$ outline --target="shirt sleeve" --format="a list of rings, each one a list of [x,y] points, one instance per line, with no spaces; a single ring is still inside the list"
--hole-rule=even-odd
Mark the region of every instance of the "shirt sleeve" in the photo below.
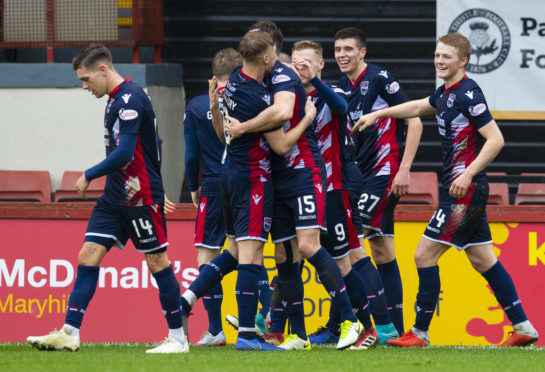
[[[282,66],[282,67],[275,69],[271,72],[270,77],[269,86],[273,95],[279,92],[283,91],[287,91],[295,93],[295,88],[298,82],[298,78],[294,71],[293,71],[286,66]]]
[[[387,102],[389,106],[394,106],[408,101],[408,98],[396,78],[387,71],[383,70],[380,74],[377,75],[377,82],[380,96]]]
[[[443,91],[443,86],[441,86],[431,95],[430,96],[428,99],[429,102],[432,107],[436,108],[437,103],[437,99],[441,93],[442,89]]]
[[[463,102],[464,107],[462,107],[462,111],[463,115],[467,117],[472,124],[478,129],[489,123],[493,118],[489,111],[484,95],[480,89],[473,90],[472,98],[466,96]]]
[[[124,133],[139,134],[144,110],[144,107],[138,96],[136,96],[133,94],[127,94],[122,97],[122,104],[119,109],[118,113],[118,117],[120,124],[120,133]]]
[[[120,169],[132,161],[138,137],[138,135],[125,133],[120,133],[119,138],[119,143],[115,149],[101,162],[85,171],[85,176],[88,181],[114,172]]]
[[[316,89],[324,99],[326,103],[335,114],[341,115],[345,113],[348,109],[348,105],[344,98],[338,94],[334,92],[334,90],[324,83],[316,76],[310,81]]]
[[[199,186],[198,181],[199,183],[199,146],[194,128],[194,116],[191,110],[192,106],[189,104],[186,109],[186,113],[184,115],[184,129],[185,151],[185,167],[190,191],[196,191]]]

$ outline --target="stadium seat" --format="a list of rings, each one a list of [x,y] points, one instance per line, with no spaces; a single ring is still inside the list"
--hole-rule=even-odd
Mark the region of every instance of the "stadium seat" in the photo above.
[[[50,173],[47,171],[32,171],[10,170],[0,170],[0,201],[24,201],[51,202],[51,196]]]
[[[489,195],[488,204],[501,205],[509,205],[509,192],[508,183],[489,182]],[[487,176],[505,176],[508,174],[504,172],[486,172]]]
[[[87,191],[87,198],[85,199],[79,196],[75,187],[76,182],[84,172],[82,171],[64,171],[60,188],[55,193],[55,202],[91,201],[96,200],[102,196],[104,189],[106,180],[105,176],[92,180]]]
[[[437,174],[434,172],[411,172],[410,176],[411,176],[410,184],[408,193],[400,198],[400,203],[405,204],[428,204],[437,207],[439,199],[438,183]]]
[[[518,190],[515,199],[515,205],[530,204],[545,204],[545,183],[526,183],[520,182],[518,186]],[[545,173],[522,173],[521,176],[545,176]]]

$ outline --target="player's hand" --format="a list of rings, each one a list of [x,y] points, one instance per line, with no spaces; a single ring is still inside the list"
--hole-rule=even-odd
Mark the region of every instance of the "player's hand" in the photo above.
[[[363,115],[362,115],[355,124],[352,129],[352,132],[356,132],[357,129],[361,132],[375,123],[378,117],[376,116],[375,112],[374,112]]]
[[[85,174],[82,174],[80,178],[76,181],[76,189],[78,193],[81,197],[85,198],[87,197],[86,192],[87,188],[88,189],[90,182],[90,181],[86,179]]]
[[[228,115],[225,116],[226,120],[224,122],[224,129],[225,133],[231,136],[231,140],[236,138],[239,137],[244,134],[244,128],[241,124],[239,120],[235,118]]]
[[[305,117],[309,118],[310,120],[311,123],[315,117],[317,113],[317,110],[313,102],[312,101],[312,97],[307,97],[306,103],[305,106]]]
[[[170,201],[165,194],[164,197],[164,211],[165,215],[174,212],[176,209],[176,204]]]
[[[309,62],[306,60],[299,58],[294,58],[293,60],[293,64],[295,68],[295,71],[298,72],[299,76],[310,81],[311,80],[316,76]]]
[[[459,199],[465,196],[470,185],[473,177],[469,175],[465,170],[462,174],[453,181],[449,189],[449,193],[451,196]]]
[[[196,191],[192,191],[191,194],[192,201],[196,208],[198,208],[200,196],[201,188],[200,186]]]
[[[408,170],[400,168],[395,177],[394,178],[391,188],[391,192],[396,196],[400,197],[408,193],[410,182],[410,173]]]
[[[209,82],[209,93],[210,109],[211,111],[219,109],[219,101],[217,87],[217,79],[214,75],[208,82]]]

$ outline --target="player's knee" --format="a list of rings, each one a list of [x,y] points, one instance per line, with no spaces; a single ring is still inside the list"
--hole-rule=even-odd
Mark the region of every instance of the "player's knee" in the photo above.
[[[78,265],[91,266],[99,266],[102,259],[107,252],[106,248],[99,244],[91,242],[85,242],[78,254]]]
[[[151,273],[155,273],[160,271],[170,266],[170,263],[167,256],[166,252],[162,252],[158,253],[146,253],[145,255],[147,264],[149,269]]]

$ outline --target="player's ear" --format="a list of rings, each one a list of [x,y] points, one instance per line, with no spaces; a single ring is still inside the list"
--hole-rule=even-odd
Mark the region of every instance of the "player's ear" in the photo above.
[[[325,63],[324,59],[321,59],[320,62],[320,70],[322,70],[324,68],[325,64]]]
[[[362,58],[364,58],[366,54],[366,47],[362,47],[360,50],[360,54]]]

